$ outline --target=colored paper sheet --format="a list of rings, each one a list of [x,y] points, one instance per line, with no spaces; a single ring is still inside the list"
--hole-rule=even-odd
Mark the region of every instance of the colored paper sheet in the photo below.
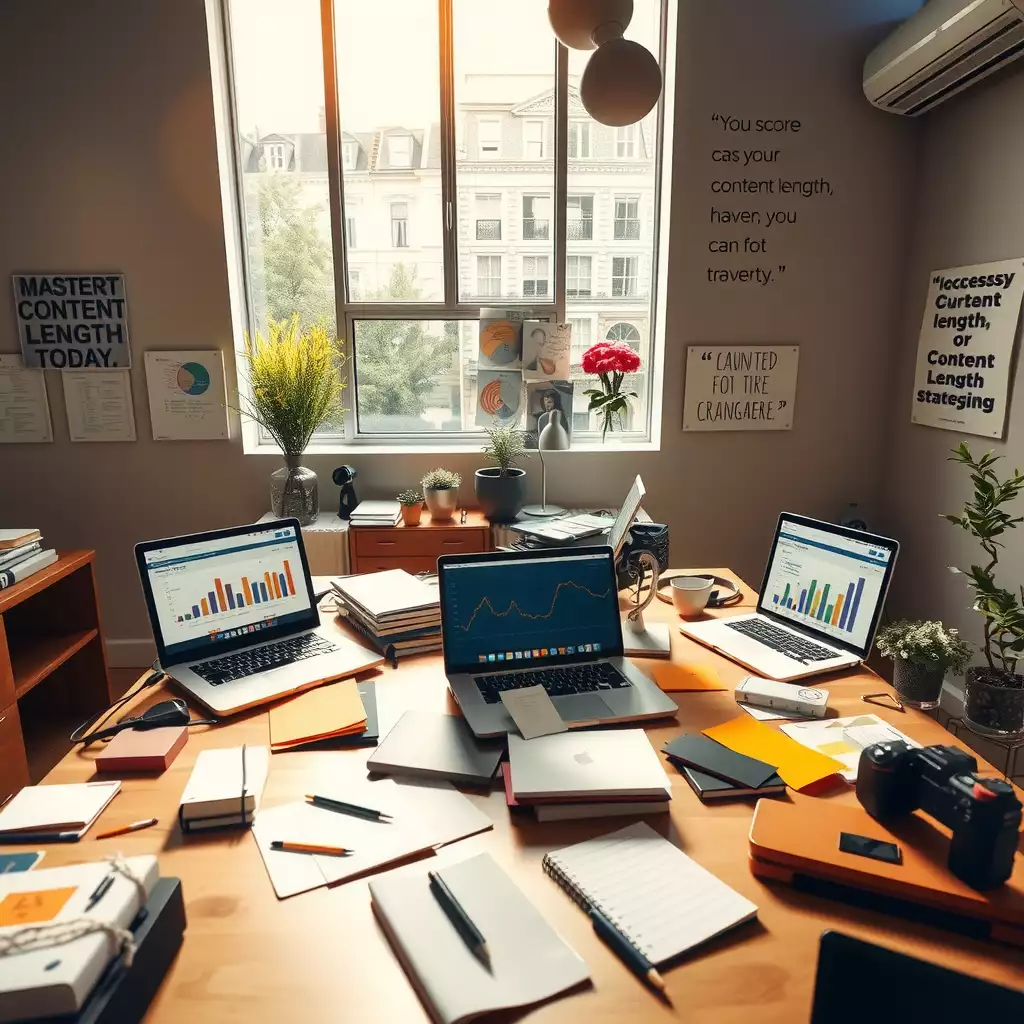
[[[734,751],[765,762],[775,767],[782,778],[791,788],[799,790],[828,776],[844,770],[843,763],[802,745],[772,728],[746,715],[742,715],[730,721],[703,731],[704,735],[726,746]]]
[[[729,688],[724,684],[714,666],[706,662],[696,662],[685,665],[669,662],[661,662],[652,665],[652,674],[656,683],[664,692],[725,691]]]
[[[272,750],[279,750],[332,737],[364,731],[366,723],[366,714],[354,679],[347,679],[307,691],[271,709],[269,714],[271,744]]]
[[[73,894],[78,890],[76,886],[46,890],[9,893],[0,903],[0,926],[25,925],[46,923],[55,919]]]

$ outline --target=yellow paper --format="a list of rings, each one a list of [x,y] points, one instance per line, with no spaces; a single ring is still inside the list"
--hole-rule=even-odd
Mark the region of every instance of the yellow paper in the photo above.
[[[686,665],[669,662],[660,662],[652,666],[653,679],[664,692],[724,691],[729,688],[722,683],[720,676],[714,666],[706,662],[697,662]]]
[[[56,917],[70,898],[76,892],[77,886],[63,888],[35,891],[9,893],[0,903],[0,926],[40,924],[51,921]]]
[[[285,748],[322,739],[359,732],[365,728],[366,714],[354,679],[347,679],[307,691],[271,709],[269,713],[271,748]]]
[[[844,764],[815,750],[808,748],[773,728],[746,715],[742,715],[730,721],[703,731],[703,734],[736,752],[762,761],[774,767],[787,785],[798,790],[835,773],[846,770]]]

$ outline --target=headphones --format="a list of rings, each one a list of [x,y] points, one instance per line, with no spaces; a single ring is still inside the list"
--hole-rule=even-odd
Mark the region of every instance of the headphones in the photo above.
[[[679,571],[660,576],[658,586],[658,598],[667,603],[672,603],[671,590],[671,581],[677,578],[690,577],[711,580],[717,589],[712,590],[706,607],[711,608],[727,607],[739,602],[742,598],[742,593],[738,585],[732,580],[706,573],[694,573]]]

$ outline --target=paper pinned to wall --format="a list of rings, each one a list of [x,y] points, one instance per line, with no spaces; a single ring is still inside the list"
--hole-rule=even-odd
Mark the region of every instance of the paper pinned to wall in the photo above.
[[[47,397],[44,371],[26,368],[20,355],[0,355],[0,443],[36,443],[53,441],[52,425]]]
[[[522,370],[522,336],[523,320],[531,315],[529,310],[490,308],[486,307],[481,309],[478,342],[479,347],[478,362],[480,367],[498,370]]]
[[[136,432],[129,370],[91,370],[87,371],[63,371],[62,377],[70,438],[73,442],[103,442],[136,441]]]
[[[477,383],[478,395],[476,415],[476,425],[485,427],[497,425],[502,426],[513,426],[519,422],[523,397],[522,376],[517,372],[504,372],[488,371],[481,369],[478,373]]]
[[[218,350],[205,351],[148,352],[144,355],[153,440],[219,440],[229,438],[223,353]]]
[[[525,380],[568,380],[570,373],[571,341],[571,324],[556,324],[543,321],[532,320],[523,322],[523,371]]]

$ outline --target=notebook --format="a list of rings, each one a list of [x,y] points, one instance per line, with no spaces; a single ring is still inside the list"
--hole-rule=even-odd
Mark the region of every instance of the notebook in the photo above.
[[[529,1006],[552,998],[590,979],[587,966],[550,925],[489,854],[483,853],[462,862],[437,868],[439,874],[485,938],[490,955],[490,971],[476,958],[449,920],[429,888],[426,868],[394,873],[369,882],[372,907],[411,982],[434,1020],[442,1024],[458,1024],[489,1012]]]
[[[367,761],[367,770],[376,773],[440,779],[470,785],[486,786],[491,783],[501,757],[503,745],[501,740],[481,741],[474,736],[463,718],[424,711],[409,710],[405,712]]]
[[[64,832],[75,832],[81,837],[119,791],[121,783],[116,781],[75,784],[26,786],[10,801],[0,814],[0,835],[20,835],[30,842],[34,835]]]
[[[265,783],[269,764],[270,749],[265,746],[245,746],[204,750],[198,756],[182,796],[179,809],[179,822],[184,832],[229,826],[250,825],[257,812]]]
[[[14,529],[0,529],[0,550],[7,550],[19,547],[39,539],[41,532],[37,529]]]
[[[356,682],[351,678],[324,685],[304,692],[272,707],[269,712],[271,751],[277,752],[340,735],[364,732],[366,725],[366,714]]]
[[[413,616],[438,620],[440,614],[439,589],[422,581],[401,569],[393,569],[384,571],[339,579],[333,585],[342,595],[346,601],[371,619],[376,621]]]
[[[116,734],[98,754],[94,763],[97,772],[137,771],[153,771],[160,772],[166,770],[184,747],[188,738],[188,728],[184,726],[169,727],[144,730],[126,729]]]
[[[683,766],[689,766],[724,780],[732,785],[755,789],[764,784],[776,774],[775,767],[757,759],[738,753],[725,746],[699,734],[684,734],[665,744],[663,751],[673,762]]]
[[[640,798],[670,798],[670,783],[660,759],[642,729],[556,733],[527,740],[514,733],[508,735],[509,762],[513,791],[517,799],[527,800],[556,798],[563,799]]]
[[[667,813],[671,807],[668,799],[638,799],[630,798],[600,801],[587,800],[571,802],[564,802],[540,800],[534,801],[518,801],[511,789],[511,775],[507,761],[502,766],[501,772],[507,806],[514,810],[534,810],[537,821],[542,822],[608,817],[634,816]]]
[[[601,837],[547,854],[542,863],[545,871],[588,913],[592,907],[614,922],[625,937],[654,964],[664,963],[757,916],[756,906],[710,873],[642,821]]]
[[[701,800],[705,802],[754,796],[758,797],[780,795],[786,792],[786,785],[778,774],[774,773],[765,783],[757,787],[737,786],[730,782],[685,765],[677,765],[684,778]]]

